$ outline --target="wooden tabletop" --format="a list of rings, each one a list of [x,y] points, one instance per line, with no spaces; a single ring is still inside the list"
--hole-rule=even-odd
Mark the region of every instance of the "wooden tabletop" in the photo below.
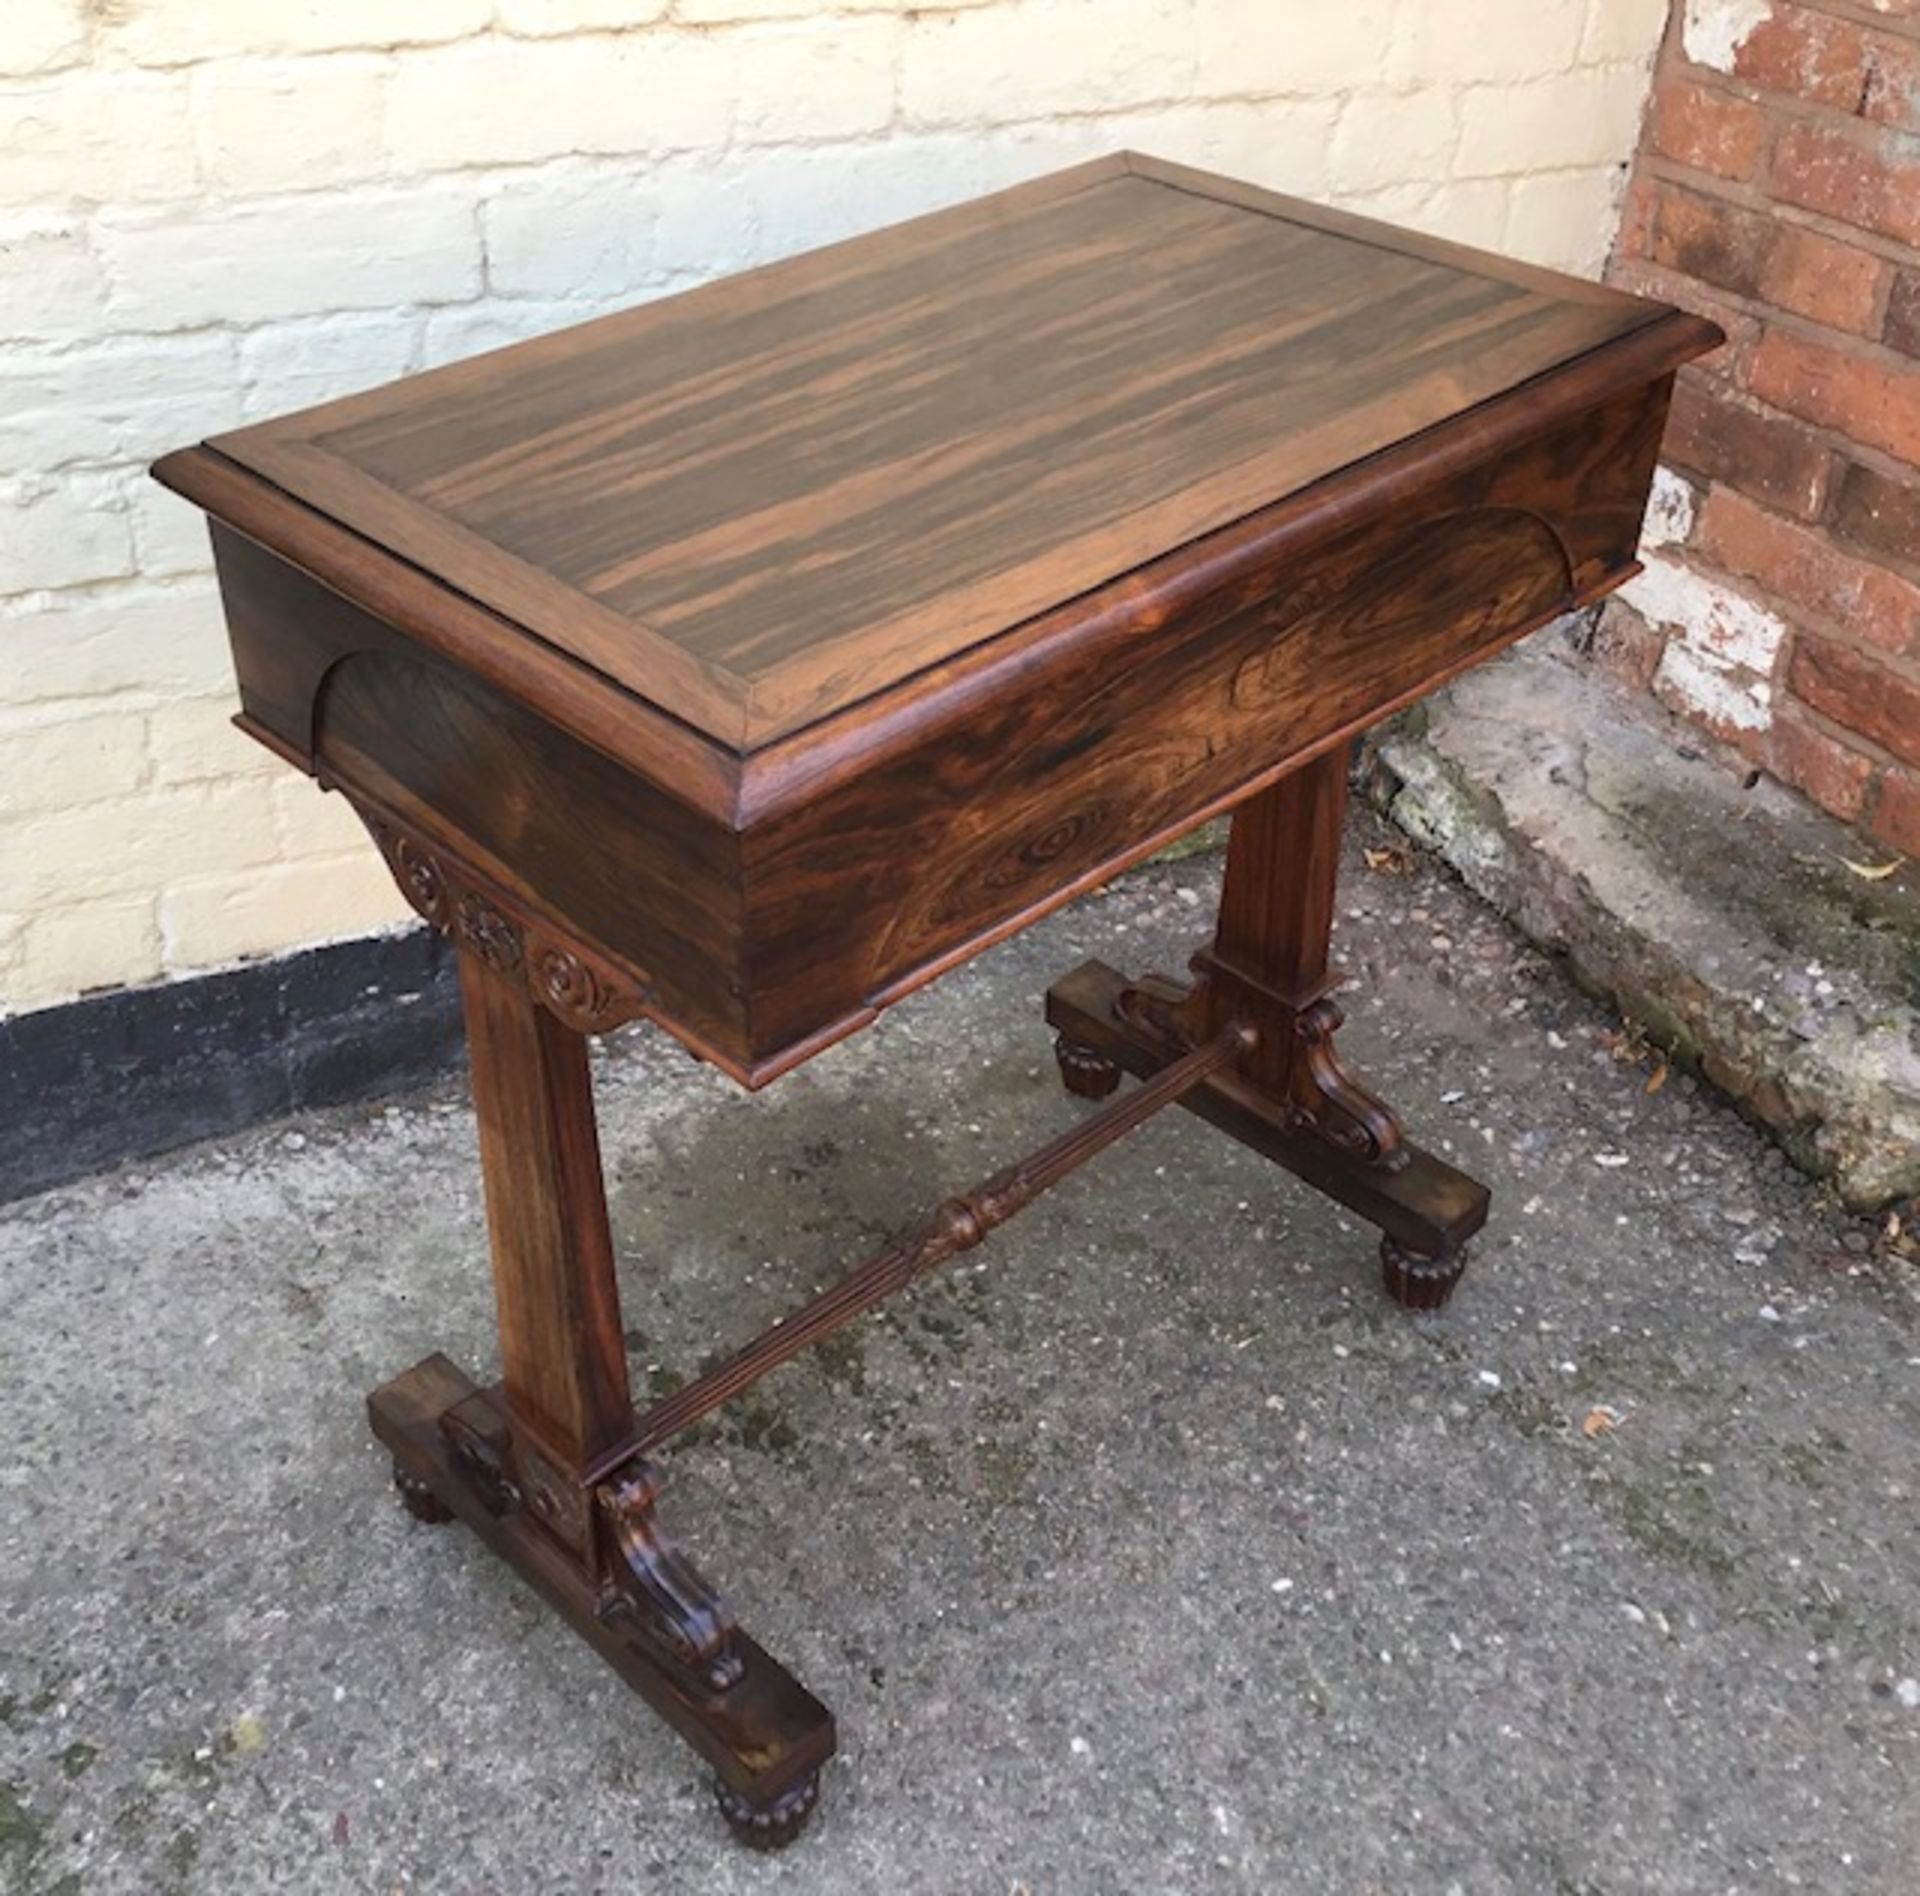
[[[214,449],[727,746],[749,751],[830,714],[1533,379],[1664,315],[1662,306],[1130,153],[332,404],[216,438]]]

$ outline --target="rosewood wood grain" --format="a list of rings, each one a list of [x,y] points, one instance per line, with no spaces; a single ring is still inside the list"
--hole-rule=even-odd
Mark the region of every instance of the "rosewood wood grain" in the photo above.
[[[438,839],[475,880],[501,891],[552,938],[620,973],[650,1017],[666,1019],[691,1044],[740,1065],[749,1044],[749,1013],[738,975],[742,960],[737,838],[458,671],[436,663],[379,652],[343,658],[329,673],[319,720],[317,772],[352,798],[420,836]]]
[[[947,219],[935,244],[916,226],[871,237],[824,281],[763,280],[763,295],[698,290],[493,358],[494,380],[446,370],[216,440],[220,451],[430,570],[459,569],[469,593],[726,742],[750,748],[855,701],[1421,431],[1518,383],[1659,320],[1660,308],[1605,289],[1576,296],[1460,248],[1442,260],[1332,221],[1302,222],[1279,197],[1260,201],[1144,172],[1129,160],[1057,193],[990,198]]]
[[[1404,1133],[1396,1114],[1347,1072],[1333,1043],[1343,1018],[1333,996],[1340,982],[1329,957],[1347,789],[1345,747],[1324,753],[1239,806],[1232,820],[1217,930],[1212,944],[1192,959],[1197,985],[1171,1018],[1184,1039],[1216,1031],[1220,1022],[1245,1020],[1257,1025],[1260,1042],[1246,1064],[1247,1075],[1303,1129],[1367,1162],[1394,1169],[1404,1163]]]
[[[535,1002],[526,989],[521,948],[508,923],[477,906],[460,922],[459,963],[487,1204],[507,1406],[517,1424],[529,1428],[567,1474],[597,1462],[631,1435],[631,1401],[584,1039]]]
[[[1672,369],[1724,339],[1704,320],[1672,311],[1548,375],[1517,385],[1423,434],[1409,438],[1080,598],[1061,604],[990,641],[905,677],[898,686],[753,753],[707,742],[607,676],[549,646],[501,616],[205,447],[176,451],[154,465],[154,476],[214,517],[216,549],[243,536],[378,620],[476,672],[571,734],[640,770],[700,811],[743,826],[857,770],[870,748],[886,755],[930,714],[1023,686],[1038,662],[1121,624],[1194,606],[1240,571],[1302,554],[1358,522],[1387,515],[1472,466],[1502,463],[1624,392],[1646,389],[1664,399]],[[274,601],[264,615],[232,626],[244,695],[246,641],[293,634]],[[1575,567],[1583,588],[1609,583],[1604,561]],[[236,592],[222,573],[231,622]],[[280,746],[304,745],[279,729]]]
[[[1089,609],[1079,634],[1034,642],[1018,665],[918,697],[914,716],[851,720],[835,740],[851,765],[821,768],[827,733],[733,760],[643,706],[631,707],[632,759],[621,761],[486,678],[457,667],[246,540],[229,535],[220,552],[248,713],[309,756],[323,776],[440,842],[588,955],[645,980],[650,1016],[747,1085],[762,1085],[939,972],[1559,611],[1588,600],[1626,573],[1667,396],[1664,382],[1610,401],[1515,451],[1403,495],[1392,518],[1302,547],[1296,535],[1223,547],[1203,589],[1186,568],[1124,585],[1125,605]],[[815,764],[788,771],[788,749],[807,749]]]
[[[662,1525],[662,1470],[640,1453],[983,1234],[1146,1115],[1175,1099],[1379,1227],[1388,1292],[1420,1308],[1443,1302],[1488,1208],[1485,1188],[1422,1149],[1339,1061],[1330,935],[1347,740],[1359,729],[1629,575],[1675,369],[1719,334],[1682,312],[1153,160],[1124,156],[167,457],[155,475],[209,512],[247,731],[356,803],[414,907],[459,944],[494,1255],[503,1380],[488,1390],[432,1357],[370,1399],[408,1508],[470,1525],[715,1766],[722,1814],[752,1846],[779,1847],[807,1820],[835,1737],[831,1717],[748,1637]],[[923,983],[1209,816],[1237,807],[1219,925],[1190,985],[1084,965],[1047,997],[1068,1085],[1109,1103],[637,1419],[631,1407],[583,1034],[652,1019],[749,1087],[766,1083]]]
[[[1200,599],[1168,610],[1149,593],[1007,689],[926,717],[885,744],[868,741],[859,770],[764,813],[742,833],[753,1065],[777,1063],[780,1048],[838,1018],[858,1018],[1221,808],[1633,571],[1632,547],[1664,411],[1665,387],[1622,398],[1503,463],[1479,465],[1315,551],[1228,567]],[[817,926],[823,903],[837,916],[834,930]]]

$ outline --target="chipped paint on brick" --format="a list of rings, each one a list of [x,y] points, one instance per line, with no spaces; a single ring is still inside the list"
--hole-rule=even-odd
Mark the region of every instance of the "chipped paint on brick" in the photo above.
[[[1679,640],[1717,664],[1739,668],[1764,678],[1772,672],[1787,631],[1781,619],[1731,586],[1715,580],[1669,556],[1655,552],[1648,555],[1644,572],[1623,589],[1623,596],[1652,623],[1670,630]]]
[[[1754,32],[1771,20],[1773,9],[1768,0],[1688,0],[1683,23],[1683,48],[1689,60],[1731,74],[1741,48]]]

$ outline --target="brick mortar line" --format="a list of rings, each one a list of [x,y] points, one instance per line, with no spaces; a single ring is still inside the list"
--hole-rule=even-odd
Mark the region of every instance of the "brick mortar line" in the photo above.
[[[1800,110],[1834,115],[1839,122],[1861,125],[1878,130],[1901,132],[1906,129],[1891,121],[1867,118],[1863,112],[1781,89],[1745,74],[1691,60],[1684,52],[1684,39],[1676,39],[1669,51],[1664,51],[1659,64],[1678,78],[1695,85],[1725,92],[1762,106],[1786,104]],[[1847,18],[1850,23],[1868,25],[1898,45],[1920,54],[1920,30],[1894,27],[1891,16],[1877,16],[1871,20],[1857,20],[1852,16],[1829,16]],[[1869,85],[1874,75],[1870,59],[1864,77]],[[1866,89],[1863,85],[1861,103],[1865,103]],[[1798,11],[1815,10],[1802,5]]]
[[[1652,258],[1622,257],[1617,261],[1628,268],[1643,264],[1677,281],[1696,285],[1716,300],[1764,321],[1769,327],[1905,377],[1920,377],[1920,359],[1897,349],[1878,338],[1826,326],[1795,311],[1767,303]],[[1822,428],[1826,425],[1794,415],[1794,420],[1810,428]],[[1909,477],[1920,464],[1902,464]]]
[[[1884,667],[1903,679],[1920,685],[1920,654],[1893,653],[1859,639],[1849,625],[1789,598],[1760,580],[1727,567],[1690,538],[1656,550],[1663,557],[1708,579],[1717,579],[1782,620],[1786,633],[1767,678],[1784,684],[1799,632],[1804,628]],[[1805,527],[1805,523],[1789,521],[1791,525]]]
[[[1034,11],[1022,0],[993,0],[971,6],[942,6],[935,0],[906,9],[849,6],[821,0],[806,11],[691,21],[671,10],[653,19],[625,25],[585,25],[547,34],[515,29],[494,18],[472,30],[429,39],[374,39],[285,48],[256,44],[243,51],[212,51],[175,58],[143,58],[112,43],[57,66],[0,75],[0,89],[54,84],[85,74],[136,74],[183,78],[233,65],[284,65],[333,59],[424,60],[477,46],[539,47],[668,39],[691,41],[755,35],[799,37],[809,26],[824,21],[889,29],[898,41],[946,22],[1013,16]],[[1466,83],[1502,88],[1593,70],[1648,70],[1648,59],[1585,55],[1577,46],[1566,62],[1512,78]],[[1415,79],[1381,88],[1394,91],[1416,90],[1421,82]],[[1716,69],[1687,65],[1687,72],[1716,73]]]
[[[1920,375],[1920,360],[1874,337],[1832,327],[1783,306],[1776,305],[1652,259],[1622,259],[1626,264],[1644,263],[1677,282],[1696,286],[1715,300],[1767,326],[1863,360],[1871,350],[1887,357],[1894,372]],[[1787,413],[1795,425],[1817,432],[1835,433],[1840,440],[1850,439],[1815,420],[1775,409],[1775,414]],[[1717,383],[1728,379],[1711,369],[1690,364],[1683,367]],[[1729,383],[1736,393],[1761,406],[1772,406],[1743,386]],[[1860,442],[1862,451],[1884,455],[1883,451]],[[1903,467],[1909,477],[1915,469],[1894,459],[1890,464]]]
[[[1760,419],[1777,422],[1814,438],[1819,446],[1902,486],[1915,486],[1920,464],[1906,462],[1869,443],[1858,441],[1835,427],[1774,406],[1737,384],[1703,371],[1700,379],[1690,384],[1704,392],[1737,398],[1732,405],[1742,407]],[[1819,531],[1818,518],[1796,522],[1809,530]],[[1882,556],[1862,559],[1866,565],[1885,564]],[[1920,363],[1908,358],[1912,373],[1920,376]]]
[[[1781,697],[1797,716],[1812,726],[1817,734],[1873,766],[1873,772],[1863,790],[1863,816],[1874,799],[1871,793],[1888,773],[1915,775],[1915,767],[1893,756],[1868,737],[1836,722],[1798,696],[1783,677],[1778,686]]]
[[[1920,19],[1909,19],[1879,11],[1868,5],[1855,5],[1852,0],[1795,0],[1800,9],[1876,29],[1904,42],[1920,46]]]
[[[1649,150],[1637,155],[1639,173],[1793,227],[1802,228],[1882,258],[1900,268],[1920,268],[1920,247],[1815,210],[1771,197],[1768,187],[1756,181],[1735,180]]]
[[[637,160],[718,162],[731,155],[819,150],[886,149],[899,138],[1009,132],[1122,117],[1136,113],[1247,106],[1343,104],[1366,89],[1296,92],[1238,89],[1224,92],[1146,95],[1082,107],[1065,107],[1003,119],[915,120],[852,134],[810,137],[797,133],[761,138],[730,133],[723,141],[638,146],[624,152],[558,151],[527,159],[486,159],[420,167],[391,166],[346,180],[252,191],[197,179],[195,187],[167,198],[69,199],[11,208],[0,215],[30,217],[81,228],[90,238],[103,229],[196,221],[183,207],[250,208],[355,194],[431,193],[437,186],[497,178],[514,181],[556,166],[603,167],[610,173]]]

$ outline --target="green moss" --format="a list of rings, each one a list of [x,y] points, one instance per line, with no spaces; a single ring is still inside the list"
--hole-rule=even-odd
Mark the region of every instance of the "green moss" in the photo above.
[[[212,1750],[207,1749],[204,1756],[197,1747],[174,1756],[164,1761],[164,1767],[181,1782],[199,1788],[209,1788],[218,1781],[218,1773]]]
[[[1900,994],[1910,1005],[1920,1009],[1920,931],[1903,931],[1895,963],[1895,976]]]
[[[1667,1478],[1643,1480],[1603,1478],[1595,1485],[1596,1495],[1631,1540],[1649,1555],[1667,1565],[1687,1569],[1717,1584],[1727,1584],[1734,1576],[1736,1564],[1720,1540],[1727,1525],[1703,1481],[1698,1475],[1677,1473]]]
[[[812,1359],[829,1385],[854,1397],[865,1396],[867,1389],[865,1354],[857,1324],[826,1338],[813,1349]]]
[[[1561,1407],[1536,1389],[1523,1384],[1515,1384],[1501,1389],[1488,1400],[1487,1407],[1524,1438],[1535,1439],[1562,1435],[1568,1432],[1569,1420]]]
[[[902,1445],[905,1455],[922,1487],[928,1493],[945,1496],[954,1493],[955,1487],[946,1458],[940,1446],[931,1438],[923,1434],[915,1434],[906,1438]]]
[[[1817,1490],[1825,1487],[1838,1464],[1847,1454],[1845,1444],[1829,1430],[1819,1429],[1809,1438],[1785,1444],[1779,1449],[1779,1458],[1789,1476],[1802,1486]]]
[[[1148,863],[1165,864],[1220,850],[1225,847],[1228,825],[1227,818],[1215,818],[1203,824],[1167,845],[1148,859]]]
[[[21,1787],[12,1781],[0,1780],[0,1863],[10,1863],[23,1868],[38,1854],[45,1842],[45,1828],[27,1807]]]
[[[1036,1452],[1028,1442],[1016,1437],[1003,1440],[991,1440],[977,1445],[974,1451],[975,1484],[991,1509],[997,1510],[1023,1506],[1031,1500],[1031,1481],[1037,1462]]]
[[[189,1828],[181,1828],[168,1842],[163,1852],[164,1860],[174,1876],[184,1882],[191,1875],[201,1851],[201,1842],[196,1832]]]
[[[115,1811],[112,1818],[113,1829],[125,1840],[131,1842],[143,1840],[151,1824],[154,1814],[154,1797],[149,1789],[141,1789],[129,1794]]]
[[[98,1757],[98,1748],[83,1741],[75,1741],[64,1748],[59,1755],[59,1762],[64,1775],[70,1779],[75,1779],[83,1775],[92,1765]]]
[[[978,1415],[981,1422],[990,1428],[1025,1428],[1028,1424],[1028,1408],[1020,1401],[1006,1396],[989,1396],[979,1404]]]
[[[777,1455],[790,1455],[800,1447],[800,1437],[777,1409],[765,1403],[741,1402],[730,1414],[739,1443],[749,1450]]]

